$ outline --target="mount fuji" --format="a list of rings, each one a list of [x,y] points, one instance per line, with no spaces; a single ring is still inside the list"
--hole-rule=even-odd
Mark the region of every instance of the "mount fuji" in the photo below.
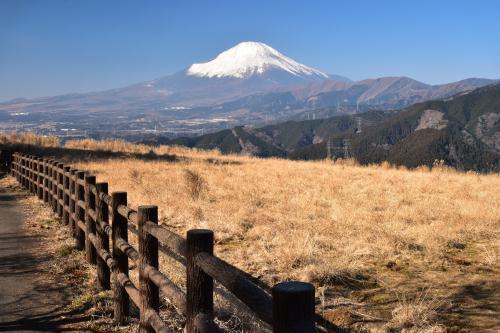
[[[338,76],[331,76],[311,67],[301,64],[263,43],[257,42],[243,42],[221,53],[210,62],[193,64],[186,69],[169,76],[147,82],[142,86],[146,93],[151,94],[158,93],[166,98],[166,102],[179,106],[189,107],[206,106],[221,103],[241,97],[257,93],[268,92],[285,88],[290,88],[301,85],[333,79],[346,82],[351,80]],[[129,88],[142,90],[140,84]]]
[[[287,72],[292,78],[296,78],[304,80],[327,79],[328,75],[320,71],[301,64],[285,56],[271,47],[263,43],[257,42],[243,42],[217,55],[215,59],[206,63],[196,64],[191,65],[186,72],[187,75],[202,77],[214,78],[231,77],[243,79],[255,75],[263,75],[267,72],[272,71],[280,71],[283,73]]]

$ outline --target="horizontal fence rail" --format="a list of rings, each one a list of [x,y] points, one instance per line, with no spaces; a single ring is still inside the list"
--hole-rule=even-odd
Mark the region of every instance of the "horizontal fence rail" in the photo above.
[[[75,239],[75,248],[85,251],[86,260],[97,267],[97,286],[103,290],[113,289],[113,309],[115,322],[125,324],[131,302],[139,308],[139,332],[172,332],[162,320],[159,314],[161,293],[186,319],[185,333],[223,332],[214,321],[214,289],[233,303],[242,303],[261,321],[269,325],[275,333],[316,333],[315,292],[311,284],[299,282],[286,282],[275,285],[270,294],[260,287],[245,273],[214,255],[214,235],[211,230],[201,229],[188,230],[186,239],[158,224],[158,206],[139,206],[137,211],[127,206],[127,192],[108,193],[108,183],[96,181],[96,177],[53,159],[36,157],[15,152],[12,157],[11,173],[24,188],[52,207]],[[175,284],[159,269],[159,253],[169,256],[186,266],[186,292]],[[135,285],[129,278],[129,260],[135,263],[139,270],[139,286]],[[137,250],[128,241],[129,232],[136,234],[138,241]],[[226,289],[214,286],[214,280]]]

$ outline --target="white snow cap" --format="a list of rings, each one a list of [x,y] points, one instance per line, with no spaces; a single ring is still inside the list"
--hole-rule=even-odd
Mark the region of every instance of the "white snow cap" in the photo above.
[[[285,56],[271,47],[261,42],[243,42],[221,53],[214,59],[206,63],[194,64],[189,67],[187,71],[188,75],[213,78],[214,77],[228,77],[245,78],[255,74],[262,74],[266,71],[272,69],[279,69],[284,70],[296,76],[319,76],[329,78],[326,74],[320,71],[301,64]]]

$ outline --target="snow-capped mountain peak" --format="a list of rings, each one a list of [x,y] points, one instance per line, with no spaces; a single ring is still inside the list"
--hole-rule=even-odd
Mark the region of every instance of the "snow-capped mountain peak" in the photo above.
[[[271,47],[261,42],[243,42],[221,53],[214,59],[205,63],[194,64],[189,67],[186,74],[192,76],[214,78],[230,77],[239,78],[246,78],[250,76],[263,74],[269,70],[281,70],[298,77],[315,77],[325,79],[329,76],[318,70],[301,64],[287,57]]]

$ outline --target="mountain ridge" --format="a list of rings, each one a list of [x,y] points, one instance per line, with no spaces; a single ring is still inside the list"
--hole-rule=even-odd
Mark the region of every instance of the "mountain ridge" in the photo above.
[[[327,157],[327,141],[333,147],[331,153],[333,158],[344,157],[345,138],[350,141],[347,151],[362,164],[388,162],[409,167],[424,165],[432,166],[437,161],[442,161],[446,164],[462,170],[493,171],[500,171],[500,84],[495,84],[464,93],[460,93],[446,99],[426,101],[401,110],[381,111],[372,111],[354,115],[345,115],[324,119],[301,121],[292,121],[256,128],[239,126],[233,130],[227,130],[197,137],[170,140],[164,139],[145,141],[150,144],[176,144],[205,149],[219,149],[224,153],[245,153],[265,157],[275,156],[296,159],[322,159]]]

